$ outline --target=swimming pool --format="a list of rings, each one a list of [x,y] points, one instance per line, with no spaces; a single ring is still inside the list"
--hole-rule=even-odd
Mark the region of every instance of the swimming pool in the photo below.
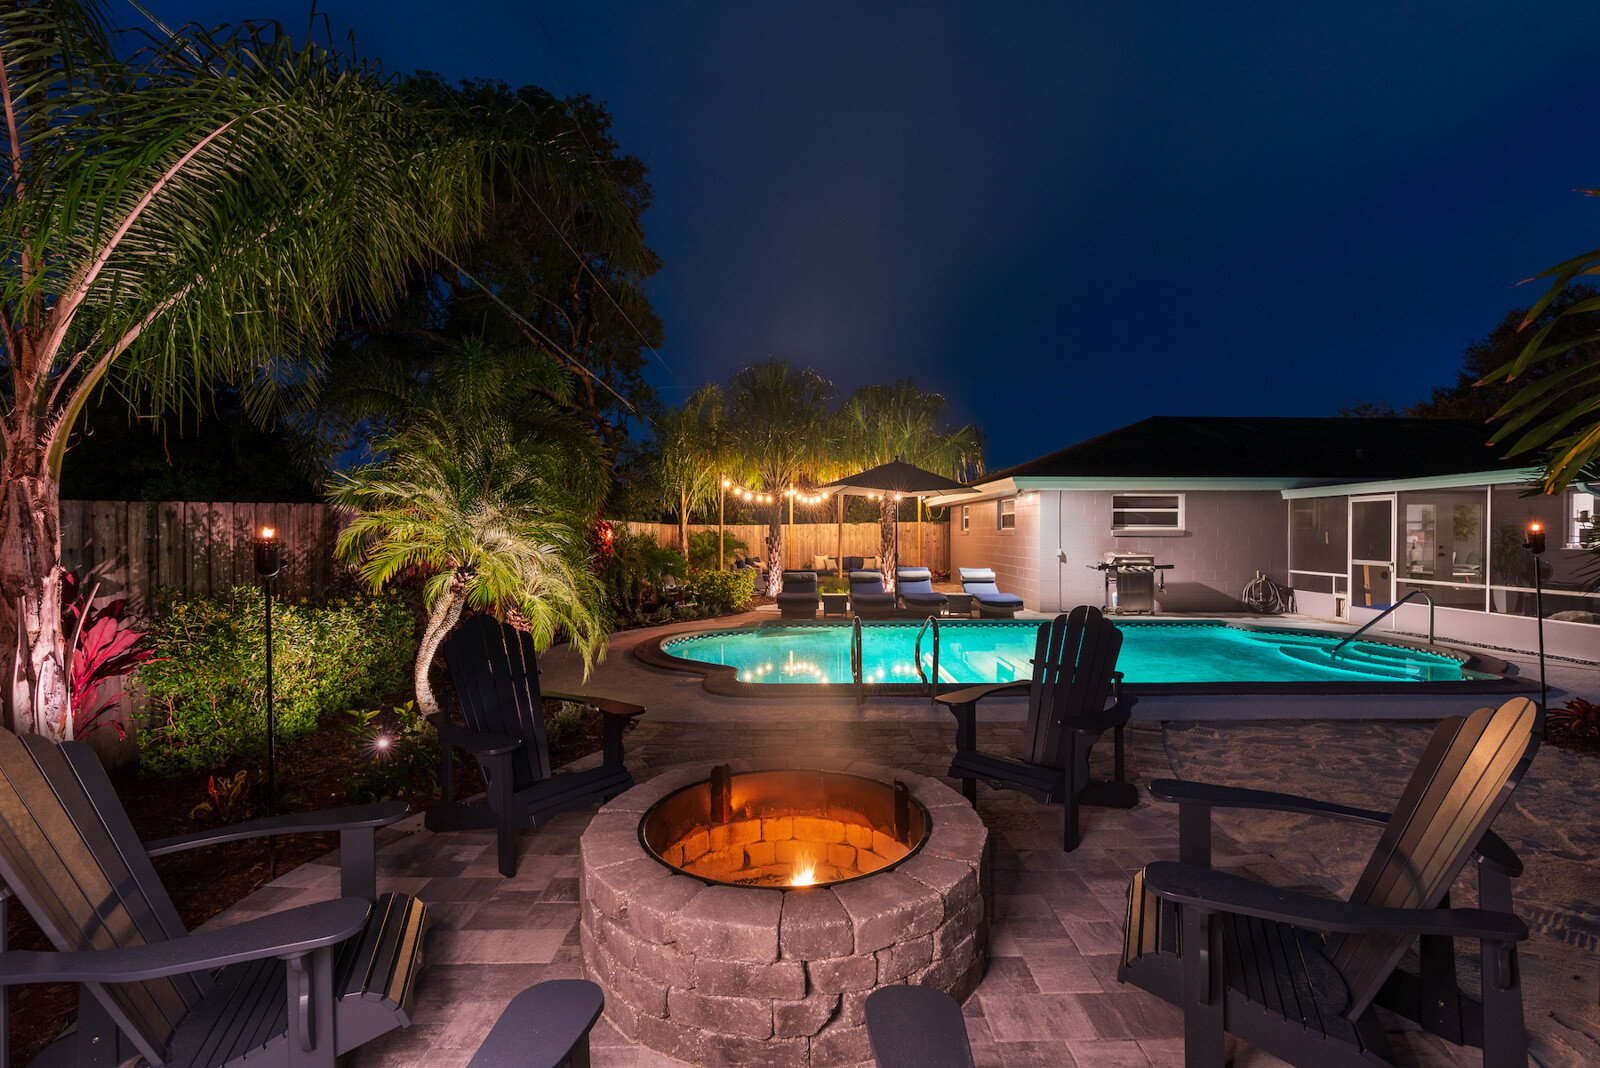
[[[1484,684],[1508,682],[1496,670],[1504,666],[1450,650],[1392,639],[1359,640],[1333,653],[1343,634],[1215,620],[1118,620],[1125,639],[1119,662],[1130,691],[1149,693],[1288,693],[1435,692],[1485,689]],[[647,662],[703,673],[712,692],[771,695],[797,687],[854,687],[851,660],[852,629],[848,623],[763,624],[664,637],[639,652]],[[936,681],[944,688],[1029,678],[1038,621],[955,621],[941,624]],[[862,624],[862,683],[872,692],[923,691],[934,674],[933,635],[918,621],[887,621]],[[921,632],[920,669],[915,647]]]

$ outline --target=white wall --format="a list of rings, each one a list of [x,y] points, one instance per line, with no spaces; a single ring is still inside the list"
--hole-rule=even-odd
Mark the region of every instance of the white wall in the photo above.
[[[1029,494],[1016,499],[1016,526],[1012,531],[997,530],[997,500],[985,501],[970,505],[970,529],[964,534],[960,528],[961,505],[952,506],[949,537],[952,580],[959,581],[959,567],[987,567],[995,570],[999,589],[1022,597],[1028,608],[1035,609],[1039,602],[1040,506],[1041,494]]]
[[[995,501],[972,505],[971,531],[963,537],[956,514],[951,535],[952,566],[990,566],[996,569],[1002,588],[1015,591],[1032,611],[1061,612],[1079,604],[1101,605],[1104,595],[1103,574],[1091,567],[1112,550],[1154,553],[1158,562],[1176,565],[1164,574],[1167,590],[1157,598],[1160,610],[1174,612],[1240,611],[1239,595],[1259,567],[1280,584],[1286,583],[1285,505],[1277,491],[1185,491],[1185,530],[1171,535],[1114,536],[1111,529],[1113,492],[1069,490],[1033,492],[1018,499],[1016,534],[994,534]]]

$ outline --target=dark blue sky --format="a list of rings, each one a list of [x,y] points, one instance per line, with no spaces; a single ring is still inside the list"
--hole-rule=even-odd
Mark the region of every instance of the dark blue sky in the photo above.
[[[1463,348],[1534,294],[1517,281],[1600,243],[1600,201],[1574,192],[1600,183],[1600,84],[1593,75],[1600,6],[1591,2],[1145,3],[623,3],[534,0],[323,0],[338,37],[353,30],[361,52],[396,71],[431,69],[451,78],[488,77],[607,101],[621,145],[648,163],[655,194],[647,235],[666,263],[650,290],[668,332],[652,377],[669,401],[771,354],[815,366],[845,390],[910,374],[989,432],[991,467],[1007,466],[1151,414],[1330,414],[1360,399],[1408,404],[1454,376]],[[217,21],[266,16],[304,27],[306,0],[146,0],[162,18]],[[138,15],[113,4],[113,20],[132,25]]]

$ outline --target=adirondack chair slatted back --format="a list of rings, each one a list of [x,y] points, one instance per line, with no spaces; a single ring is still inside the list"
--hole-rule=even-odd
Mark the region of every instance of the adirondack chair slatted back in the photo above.
[[[1071,718],[1102,711],[1109,693],[1123,637],[1121,631],[1092,606],[1078,606],[1068,615],[1059,615],[1039,628],[1033,663],[1033,683],[1030,692],[1028,727],[1029,763],[1062,769],[1066,755],[1063,750],[1064,724]]]
[[[1439,904],[1529,765],[1542,733],[1543,714],[1531,700],[1516,697],[1497,709],[1482,708],[1467,718],[1455,717],[1440,722],[1405,788],[1378,845],[1350,898],[1354,902],[1392,907],[1433,908]],[[1407,936],[1345,935],[1329,939],[1327,954],[1347,980],[1352,1000],[1348,1013],[1353,1019],[1371,1002],[1409,944]]]
[[[482,613],[468,618],[444,643],[444,655],[467,726],[472,730],[521,738],[526,743],[512,754],[513,790],[520,790],[551,776],[535,650],[529,635]]]
[[[100,763],[82,743],[57,744],[41,737],[22,738],[0,729],[0,875],[58,951],[93,951],[163,942],[186,934],[183,926]],[[211,988],[208,975],[188,976],[95,987],[95,992],[106,1010],[146,1057],[159,1060],[176,1026]]]

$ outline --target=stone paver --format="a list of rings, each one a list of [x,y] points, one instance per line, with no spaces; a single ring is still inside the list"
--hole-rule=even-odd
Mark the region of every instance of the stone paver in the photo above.
[[[1182,1062],[1181,1021],[1169,1005],[1115,980],[1123,892],[1130,872],[1145,861],[1176,856],[1175,814],[1147,799],[1131,811],[1084,809],[1084,844],[1073,854],[1060,853],[1061,809],[981,787],[979,809],[993,837],[994,911],[987,973],[965,1008],[977,1065],[1176,1065]],[[408,889],[431,902],[437,922],[417,994],[414,1025],[361,1048],[346,1060],[349,1068],[463,1066],[510,997],[534,981],[583,975],[576,887],[578,840],[595,809],[561,814],[544,828],[519,834],[520,874],[509,881],[498,876],[491,832],[428,833],[414,816],[380,838],[380,886]],[[641,782],[667,766],[715,757],[775,768],[798,758],[808,764],[868,761],[941,777],[953,746],[953,728],[927,701],[874,699],[858,710],[848,701],[794,703],[710,698],[691,680],[644,668],[615,649],[587,689],[645,703],[650,711],[628,739],[629,765]],[[1321,754],[1307,757],[1303,725],[1252,723],[1244,736],[1210,723],[1172,734],[1146,723],[1130,731],[1133,776],[1142,783],[1180,770],[1200,779],[1213,771],[1238,781],[1233,747],[1276,746],[1275,785],[1327,796],[1357,757],[1366,768],[1409,767],[1411,735],[1394,725],[1338,724],[1315,737]],[[1543,1064],[1580,1063],[1599,1053],[1594,954],[1579,954],[1584,919],[1568,896],[1542,893],[1536,881],[1517,892],[1550,914],[1524,957],[1528,1021]],[[1291,885],[1307,884],[1299,870],[1313,847],[1289,833],[1241,848],[1221,822],[1216,864]],[[1592,871],[1595,821],[1592,776],[1571,801],[1573,826],[1549,831],[1547,815],[1518,816],[1519,848],[1545,849],[1550,837]],[[592,1036],[597,1066],[665,1066],[680,1063],[628,1043],[603,1019]],[[319,864],[300,869],[271,889],[276,905],[337,893],[336,868]],[[1423,1034],[1397,1037],[1403,1062],[1431,1065],[1477,1063],[1476,1055]],[[980,726],[984,746],[1003,752],[1021,749],[1020,706],[999,704]],[[1347,787],[1370,805],[1392,787],[1393,768]],[[551,658],[546,684],[567,689],[578,681],[575,669]],[[1281,1062],[1230,1041],[1237,1064],[1252,1068]],[[229,920],[265,911],[255,897],[230,911]],[[1109,772],[1110,739],[1096,749],[1100,773]],[[1572,966],[1565,983],[1543,973]],[[1564,939],[1563,954],[1550,955],[1548,945]]]

